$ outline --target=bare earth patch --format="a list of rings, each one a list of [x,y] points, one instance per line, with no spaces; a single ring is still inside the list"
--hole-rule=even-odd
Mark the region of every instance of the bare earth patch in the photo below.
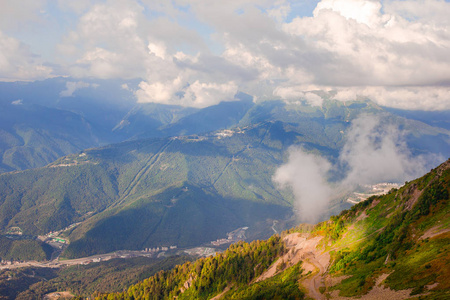
[[[44,296],[43,300],[48,300],[65,299],[70,299],[74,297],[75,296],[71,293],[67,291],[63,291],[65,292],[56,292],[48,294]]]
[[[415,189],[412,194],[411,198],[406,202],[406,209],[410,211],[414,205],[415,204],[422,193],[422,191],[421,191],[416,188]]]
[[[323,278],[322,277],[329,265],[330,261],[330,257],[329,253],[316,249],[322,237],[317,237],[309,238],[309,235],[305,234],[293,233],[284,238],[285,244],[286,242],[287,253],[280,258],[265,272],[258,278],[257,277],[256,282],[264,280],[274,276],[277,272],[277,268],[280,263],[284,261],[287,268],[300,262],[303,261],[302,266],[305,273],[312,272],[311,276],[308,277],[301,283],[306,287],[308,295],[314,299],[326,299],[319,291],[319,287],[324,286]]]
[[[379,201],[381,200],[378,199],[374,200],[371,204],[370,208],[373,208],[381,202]]]
[[[360,221],[366,219],[368,216],[364,210],[357,218],[356,221]]]
[[[272,277],[277,273],[277,268],[279,264],[283,261],[286,263],[286,267],[289,267],[298,263],[308,257],[317,252],[316,247],[322,238],[323,237],[316,237],[311,239],[307,239],[308,235],[302,235],[298,233],[288,234],[284,239],[288,252],[280,258],[267,270],[256,279],[256,282],[262,281]],[[303,267],[307,272],[316,269],[312,266],[308,266],[308,263],[304,262]],[[329,255],[328,258],[329,261]]]
[[[441,234],[446,233],[450,231],[450,228],[444,229],[440,229],[440,226],[435,226],[426,231],[423,236],[420,237],[420,239],[432,238]]]
[[[227,286],[221,293],[210,299],[211,300],[216,300],[221,299],[224,295],[226,293],[230,290],[230,287]]]
[[[426,285],[425,287],[427,290],[431,290],[438,286],[440,284],[437,282],[435,283],[430,285]]]

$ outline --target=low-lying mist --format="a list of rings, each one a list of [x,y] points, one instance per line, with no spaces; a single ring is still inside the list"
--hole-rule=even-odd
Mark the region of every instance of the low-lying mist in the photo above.
[[[331,201],[355,190],[358,186],[386,182],[392,182],[399,183],[416,178],[426,173],[430,166],[434,166],[444,159],[435,155],[413,155],[406,144],[406,132],[382,115],[370,115],[364,114],[353,120],[346,136],[346,142],[339,155],[337,162],[333,164],[323,157],[316,154],[306,152],[301,146],[293,146],[289,148],[289,161],[278,168],[273,177],[273,181],[278,184],[280,188],[291,189],[295,198],[295,206],[300,221],[314,223],[321,219]],[[343,179],[331,181],[331,172],[344,173]]]

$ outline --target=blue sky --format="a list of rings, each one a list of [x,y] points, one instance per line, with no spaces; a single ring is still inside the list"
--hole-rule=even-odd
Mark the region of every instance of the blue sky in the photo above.
[[[57,76],[70,76],[82,85],[84,78],[140,78],[139,88],[133,91],[138,102],[155,102],[200,107],[211,105],[223,100],[232,100],[238,90],[254,96],[256,101],[277,98],[289,102],[307,101],[311,105],[321,105],[323,100],[312,91],[329,91],[329,96],[342,101],[354,100],[359,97],[367,97],[382,105],[401,108],[432,110],[450,109],[450,20],[450,2],[440,0],[404,0],[400,1],[352,0],[293,1],[283,0],[231,0],[227,1],[199,0],[138,0],[0,0],[0,81],[39,80]]]

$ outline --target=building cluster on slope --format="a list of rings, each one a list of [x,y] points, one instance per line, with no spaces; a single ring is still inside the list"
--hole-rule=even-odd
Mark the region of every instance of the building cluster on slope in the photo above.
[[[144,252],[155,253],[161,251],[168,251],[169,249],[172,250],[177,249],[177,246],[175,245],[173,246],[166,247],[162,246],[164,247],[147,248],[144,249]]]
[[[224,244],[231,243],[241,240],[243,240],[246,238],[245,233],[245,231],[249,228],[247,227],[241,227],[243,228],[239,228],[229,233],[227,233],[227,239],[224,238],[220,239],[215,240],[217,241],[212,241],[211,244],[215,246],[219,246]]]
[[[352,204],[356,204],[367,199],[372,196],[375,196],[384,194],[388,193],[391,189],[396,189],[400,187],[400,184],[396,183],[377,183],[379,184],[368,185],[364,185],[359,188],[362,188],[362,192],[353,192],[346,200],[347,202]]]

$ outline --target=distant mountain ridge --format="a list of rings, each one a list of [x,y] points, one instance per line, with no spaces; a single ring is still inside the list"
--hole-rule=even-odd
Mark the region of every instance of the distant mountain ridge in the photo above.
[[[80,82],[70,78],[55,78],[42,81],[28,83],[24,82],[0,83],[0,173],[42,167],[62,156],[78,152],[84,149],[97,147],[132,139],[202,133],[234,126],[253,104],[249,96],[237,95],[238,101],[223,103],[200,110],[173,105],[146,103],[138,104],[130,87],[137,84],[132,82],[124,89],[117,81],[96,81]]]
[[[30,82],[0,82],[0,173],[42,167],[60,157],[86,149],[98,147],[133,139],[164,137],[206,133],[217,130],[251,125],[271,120],[295,124],[296,130],[300,127],[311,130],[316,137],[325,137],[324,142],[332,140],[336,143],[342,142],[342,136],[339,131],[321,132],[324,126],[317,121],[336,122],[345,131],[346,122],[353,119],[360,110],[374,113],[387,110],[393,114],[411,120],[417,120],[429,125],[429,134],[423,135],[420,139],[414,138],[407,140],[414,148],[427,147],[426,152],[437,152],[444,153],[448,152],[448,112],[413,112],[379,107],[370,101],[354,101],[347,104],[329,99],[325,94],[323,107],[312,107],[300,102],[290,104],[279,101],[253,102],[251,96],[241,93],[236,94],[236,101],[224,102],[202,109],[151,103],[137,103],[133,91],[137,88],[138,80],[123,82],[115,80],[90,80],[80,81],[74,78],[53,78],[42,81]],[[311,143],[318,144],[313,138]],[[352,114],[345,115],[346,110]]]
[[[381,108],[368,101],[345,104],[341,102],[327,101],[322,108],[286,104],[278,101],[255,104],[243,101],[226,103],[197,112],[199,121],[202,114],[219,115],[222,107],[229,107],[230,115],[221,116],[213,128],[227,126],[239,120],[238,127],[203,134],[134,140],[80,152],[61,158],[44,168],[0,175],[0,226],[3,231],[12,226],[18,226],[27,234],[35,235],[61,229],[75,222],[83,223],[66,234],[72,243],[63,255],[70,257],[77,257],[123,249],[143,249],[147,247],[177,245],[181,247],[194,246],[224,237],[226,233],[243,226],[249,226],[248,238],[268,237],[274,220],[287,220],[293,215],[293,197],[289,191],[280,191],[271,178],[275,171],[286,159],[286,150],[293,145],[302,145],[305,149],[315,151],[331,159],[336,159],[345,141],[345,135],[352,120],[362,113],[385,113]],[[425,136],[444,142],[449,135],[445,130],[390,115],[390,120],[410,130],[410,141],[419,141]],[[339,202],[332,205],[325,215],[347,208],[348,204]],[[421,153],[429,151],[425,146],[418,142],[412,150]],[[179,118],[180,122],[195,114]]]

